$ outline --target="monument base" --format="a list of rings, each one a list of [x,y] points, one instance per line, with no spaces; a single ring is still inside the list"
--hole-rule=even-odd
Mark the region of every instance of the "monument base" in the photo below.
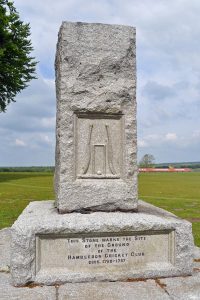
[[[180,219],[168,212],[139,200],[138,213],[111,212],[113,213],[97,212],[86,214],[74,213],[59,215],[54,207],[53,201],[31,202],[12,227],[11,266],[12,281],[15,286],[22,286],[31,282],[49,285],[68,282],[111,281],[124,281],[135,279],[191,275],[193,266],[193,253],[194,247],[191,224],[184,220]]]

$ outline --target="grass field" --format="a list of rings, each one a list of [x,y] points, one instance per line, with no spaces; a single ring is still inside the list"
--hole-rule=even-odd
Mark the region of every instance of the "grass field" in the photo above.
[[[144,200],[159,207],[163,208],[175,214],[180,217],[188,220],[192,222],[193,228],[193,233],[195,240],[195,244],[200,247],[200,172],[192,172],[190,173],[143,173],[139,175],[139,197]]]
[[[18,216],[27,205],[30,201],[39,200],[47,200],[54,199],[53,184],[53,173],[33,172],[25,172],[21,173],[17,172],[10,173],[2,172],[0,175],[0,228],[8,227],[15,221]]]
[[[200,172],[193,172],[189,173],[144,173],[139,175],[139,198],[172,212],[178,216],[186,219],[192,222],[193,226],[193,232],[196,245],[200,246]],[[18,216],[31,200],[43,200],[54,199],[53,184],[53,173],[36,172],[10,173],[0,172],[0,228],[11,226]]]

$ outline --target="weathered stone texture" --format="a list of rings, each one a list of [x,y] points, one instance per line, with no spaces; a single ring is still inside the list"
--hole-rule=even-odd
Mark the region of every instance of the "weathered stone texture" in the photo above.
[[[56,165],[55,178],[55,186],[57,198],[57,207],[60,212],[91,210],[103,210],[108,211],[120,209],[125,210],[137,210],[137,169],[136,154],[137,150],[136,141],[136,79],[135,28],[116,25],[77,23],[63,22],[59,34],[56,58],[57,121]]]
[[[170,299],[164,290],[163,290],[156,285],[155,281],[151,280],[146,281],[148,282],[140,281],[142,282],[133,282],[129,283],[121,282],[113,283],[115,282],[109,283],[102,282],[100,283],[89,283],[71,284],[67,284],[59,288],[59,300],[77,300],[81,299],[86,300],[107,300],[105,299],[114,300],[151,300],[149,299],[158,300],[168,300]]]
[[[199,260],[200,258],[200,248],[196,246],[194,248],[194,259]]]
[[[200,299],[200,267],[199,262],[194,262],[194,269],[192,276],[182,277],[175,277],[168,279],[164,278],[164,279],[133,281],[125,282],[106,282],[72,283],[67,283],[58,287],[38,287],[36,286],[32,288],[24,287],[26,288],[16,288],[11,285],[10,274],[0,273],[0,300],[13,300],[32,299],[37,300],[42,299],[69,300],[102,300],[107,299],[112,300],[139,300],[137,299],[148,300],[163,300]],[[10,228],[0,230],[1,249],[5,249],[5,251],[9,252],[10,244]],[[3,266],[7,263],[7,259],[1,251],[0,260],[0,265]],[[195,246],[195,259],[200,260],[200,249]]]
[[[174,279],[175,278],[168,278],[160,280],[161,284],[164,284],[166,289],[170,296],[170,299],[179,300],[199,300],[200,298],[200,269],[199,271],[194,273],[193,276],[187,277],[182,277]]]
[[[69,282],[100,281],[111,280],[109,281],[126,280],[129,278],[149,278],[175,276],[188,275],[192,273],[193,261],[193,240],[191,226],[189,222],[180,219],[171,214],[143,202],[139,202],[139,213],[127,213],[117,212],[113,213],[99,212],[88,214],[75,213],[59,215],[54,207],[52,201],[45,201],[43,202],[31,202],[12,227],[12,250],[11,271],[14,285],[18,286],[23,285],[30,281],[47,285],[56,283]],[[125,237],[131,232],[148,237],[149,242],[137,242],[145,253],[144,257],[135,260],[135,264],[114,264],[110,266],[107,264],[97,267],[93,265],[82,265],[82,268],[78,269],[67,263],[68,254],[67,249],[68,238],[95,237],[104,235],[114,237],[120,235]],[[129,247],[123,249],[112,245],[110,248],[117,253],[128,253]],[[48,240],[43,243],[36,245],[36,236],[48,238]],[[163,236],[155,238],[156,233],[161,233]],[[64,242],[56,239],[60,237],[65,237]],[[163,249],[162,242],[165,243],[168,250]],[[152,245],[151,241],[151,234],[155,241]],[[93,254],[93,250],[88,250],[88,254]],[[76,260],[74,263],[80,265],[80,261]],[[83,252],[80,247],[80,256]]]
[[[11,232],[10,228],[6,228],[2,230],[0,230],[0,272],[7,272],[9,271],[10,263],[10,248]]]
[[[16,288],[11,285],[10,276],[9,274],[1,273],[0,274],[0,299],[3,300],[57,300],[56,295],[56,288],[54,287],[35,286],[31,287]]]

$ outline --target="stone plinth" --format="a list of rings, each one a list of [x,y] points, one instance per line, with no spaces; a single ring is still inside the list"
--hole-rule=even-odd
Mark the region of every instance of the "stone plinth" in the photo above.
[[[57,202],[57,207],[60,213],[76,211],[110,211],[119,210],[128,211],[137,209],[137,163],[136,154],[137,150],[136,129],[136,70],[135,47],[135,28],[127,26],[63,22],[59,34],[56,58],[56,80],[57,102],[56,160],[55,183]]]
[[[165,211],[143,202],[139,202],[139,213],[132,213],[114,212],[110,213],[102,212],[96,212],[88,214],[75,213],[59,215],[53,205],[53,201],[31,202],[12,227],[11,268],[12,279],[15,286],[22,286],[29,282],[51,285],[56,283],[98,281],[124,281],[139,278],[149,278],[190,275],[192,272],[194,247],[191,226],[189,222],[180,219]]]
[[[200,249],[195,246],[194,253],[194,258],[195,258],[192,276],[166,278],[158,279],[158,278],[146,280],[129,280],[126,282],[99,282],[77,283],[67,283],[63,285],[58,285],[46,287],[32,284],[28,287],[15,288],[11,285],[10,274],[4,273],[5,268],[0,268],[0,290],[1,300],[19,299],[22,300],[32,299],[37,300],[84,300],[125,300],[136,300],[140,299],[145,300],[171,300],[173,297],[173,300],[198,299],[200,298]],[[0,251],[0,266],[7,266],[8,262],[7,258],[10,253],[10,228],[0,231],[1,248]]]

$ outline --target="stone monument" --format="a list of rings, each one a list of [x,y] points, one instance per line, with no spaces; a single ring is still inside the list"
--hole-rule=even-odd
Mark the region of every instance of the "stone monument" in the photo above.
[[[11,266],[12,279],[15,286],[22,286],[31,282],[48,285],[67,282],[108,281],[124,281],[136,278],[151,278],[190,275],[192,271],[193,253],[193,238],[190,223],[180,219],[169,213],[137,199],[136,122],[136,76],[135,29],[127,26],[63,22],[59,34],[56,59],[57,129],[55,181],[56,201],[31,202],[12,227],[12,243]]]
[[[117,25],[113,26],[102,24],[72,23],[64,22],[59,33],[56,60],[57,119],[56,176],[56,192],[58,212],[63,213],[73,211],[94,211],[137,210],[137,179],[136,136],[136,65],[135,42],[135,28]]]

